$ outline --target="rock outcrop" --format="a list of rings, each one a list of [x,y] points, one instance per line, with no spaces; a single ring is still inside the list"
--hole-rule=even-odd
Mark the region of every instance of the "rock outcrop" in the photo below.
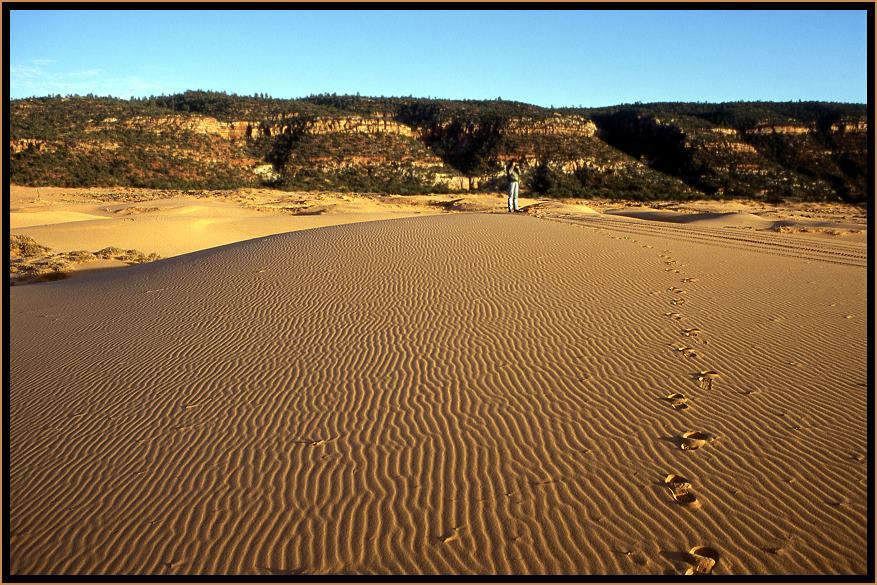
[[[837,122],[832,123],[830,127],[830,132],[842,134],[855,133],[867,133],[868,128],[866,120],[842,120]]]
[[[802,125],[788,125],[790,124],[780,125],[769,124],[765,125],[761,125],[743,130],[746,135],[774,135],[778,134],[787,135],[796,135],[807,134],[815,130],[810,127]]]
[[[694,188],[707,194],[722,197],[795,197],[820,200],[836,198],[861,199],[863,194],[857,185],[858,175],[841,170],[834,159],[843,151],[838,147],[828,148],[818,124],[763,123],[734,128],[714,125],[704,118],[684,115],[663,117],[634,107],[594,116],[605,139],[621,150],[646,161],[651,167],[680,178]],[[851,134],[864,125],[863,121],[849,124]]]
[[[190,91],[180,95],[129,101],[100,98],[38,98],[11,102],[11,180],[27,184],[101,185],[222,188],[260,184],[297,189],[330,189],[409,193],[447,190],[505,189],[505,166],[514,160],[522,166],[525,188],[548,194],[577,196],[674,197],[742,196],[866,200],[868,151],[865,106],[811,103],[777,104],[660,104],[554,111],[514,102],[456,102],[407,98],[361,98],[350,96],[318,96],[304,100],[277,100]]]

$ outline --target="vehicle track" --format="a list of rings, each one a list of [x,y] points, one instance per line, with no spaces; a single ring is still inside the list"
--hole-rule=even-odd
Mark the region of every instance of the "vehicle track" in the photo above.
[[[723,246],[797,258],[866,268],[868,260],[866,245],[843,242],[825,242],[810,240],[804,241],[796,236],[782,235],[762,232],[742,234],[734,228],[712,228],[676,225],[664,222],[654,224],[641,220],[614,217],[565,214],[556,215],[539,215],[543,219],[558,221],[636,235],[653,235],[669,239],[711,244],[719,244]]]

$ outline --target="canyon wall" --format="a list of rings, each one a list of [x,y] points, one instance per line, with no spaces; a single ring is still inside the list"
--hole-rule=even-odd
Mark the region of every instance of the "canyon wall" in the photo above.
[[[321,189],[411,193],[437,191],[504,190],[505,166],[514,160],[522,166],[524,189],[551,195],[653,198],[739,197],[865,200],[866,196],[868,122],[864,106],[821,104],[659,104],[556,111],[514,102],[453,102],[407,98],[331,98],[304,100],[265,100],[196,92],[143,101],[102,98],[38,98],[11,101],[11,175],[13,182],[28,184],[101,185],[108,184],[189,188],[230,188],[263,184],[290,189]]]

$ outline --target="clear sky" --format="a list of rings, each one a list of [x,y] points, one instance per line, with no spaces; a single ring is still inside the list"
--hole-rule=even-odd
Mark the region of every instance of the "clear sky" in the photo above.
[[[12,98],[61,93],[111,95],[123,97],[177,93],[189,89],[217,90],[244,94],[263,93],[288,99],[323,92],[371,95],[514,100],[545,106],[597,106],[639,101],[817,100],[867,102],[867,12],[860,11],[434,11],[10,11],[10,90]]]

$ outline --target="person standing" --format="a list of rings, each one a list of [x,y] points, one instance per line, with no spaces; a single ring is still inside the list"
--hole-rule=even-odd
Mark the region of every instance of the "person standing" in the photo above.
[[[516,162],[512,162],[507,167],[507,177],[509,182],[508,205],[508,212],[518,212],[522,211],[518,206],[518,200],[520,176],[520,170]]]

